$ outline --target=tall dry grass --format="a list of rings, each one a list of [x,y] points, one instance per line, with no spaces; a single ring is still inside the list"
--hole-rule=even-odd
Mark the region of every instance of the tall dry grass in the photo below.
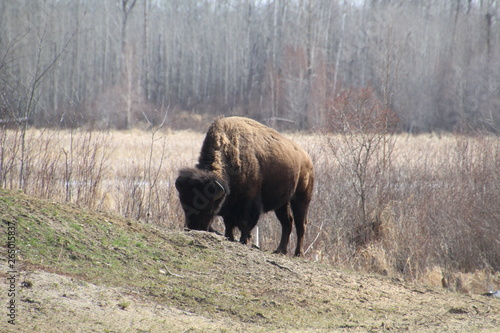
[[[359,189],[360,181],[345,162],[351,157],[343,135],[294,133],[287,135],[303,146],[312,157],[315,166],[316,188],[310,210],[306,241],[306,256],[335,265],[444,285],[451,289],[472,290],[464,285],[476,278],[474,290],[500,287],[500,171],[500,140],[495,136],[426,135],[410,136],[401,134],[391,137],[390,156],[373,155],[363,176],[364,195],[362,204]],[[204,134],[187,131],[171,132],[167,130],[149,131],[138,130],[103,132],[80,130],[63,131],[30,129],[27,133],[23,176],[20,180],[20,131],[0,129],[0,181],[3,188],[20,189],[32,195],[74,203],[87,208],[108,211],[169,229],[181,229],[184,225],[184,217],[178,201],[174,183],[179,168],[196,164]],[[273,213],[262,217],[259,223],[259,243],[263,249],[273,250],[279,241],[281,228]],[[385,160],[384,171],[380,171],[380,157]],[[290,247],[296,239],[292,234]],[[218,221],[216,227],[222,229],[222,224]]]
[[[340,135],[292,135],[309,153],[314,161],[316,178],[314,195],[310,210],[306,242],[307,255],[313,259],[344,267],[406,278],[410,280],[442,285],[454,290],[481,292],[493,288],[500,289],[500,195],[500,140],[493,136],[465,136],[451,135],[439,136],[426,134],[417,136],[395,135],[391,144],[391,154],[384,173],[380,172],[380,162],[386,158],[381,156],[372,161],[379,162],[368,166],[365,181],[365,213],[363,213],[361,199],[356,177],[353,172],[340,163],[331,146],[336,144],[346,154],[344,137]],[[279,236],[279,228],[274,216],[269,214],[260,222],[263,247],[271,250]]]
[[[166,131],[141,131],[137,130],[105,132],[84,130],[47,130],[31,129],[26,132],[24,158],[21,162],[21,131],[0,128],[0,179],[2,188],[19,189],[29,194],[58,201],[72,202],[82,207],[100,210],[105,210],[135,219],[140,219],[170,228],[180,228],[183,224],[183,216],[179,208],[173,182],[180,166],[194,163],[203,135],[188,131],[173,133]],[[21,167],[24,171],[21,176]]]

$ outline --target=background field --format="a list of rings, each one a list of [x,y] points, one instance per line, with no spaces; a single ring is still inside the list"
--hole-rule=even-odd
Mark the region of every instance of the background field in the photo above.
[[[437,135],[429,134],[414,136],[404,134],[383,136],[360,134],[349,135],[290,133],[289,137],[301,144],[310,154],[315,164],[316,186],[311,208],[305,246],[307,258],[341,267],[372,272],[445,287],[454,290],[479,293],[499,288],[498,273],[500,269],[500,236],[498,232],[500,216],[500,143],[497,137],[484,135],[479,136]],[[83,208],[106,211],[153,225],[164,230],[183,230],[184,219],[173,183],[180,167],[195,165],[204,134],[190,131],[173,131],[161,129],[102,132],[84,130],[62,131],[30,129],[26,132],[24,155],[22,147],[22,131],[4,130],[0,132],[0,174],[3,188],[21,189],[30,195],[74,203]],[[269,213],[259,221],[259,245],[267,251],[276,248],[281,230],[274,214]],[[216,220],[215,226],[223,232],[223,224]],[[295,240],[292,233],[292,247]]]

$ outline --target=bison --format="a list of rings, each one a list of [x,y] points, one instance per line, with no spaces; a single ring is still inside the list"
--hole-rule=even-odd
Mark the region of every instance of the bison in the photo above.
[[[185,215],[187,228],[197,230],[214,231],[210,226],[215,215],[223,216],[225,235],[229,240],[234,241],[234,230],[237,226],[241,233],[240,242],[246,244],[261,214],[273,210],[282,226],[281,241],[275,253],[286,254],[293,222],[295,224],[297,235],[296,256],[304,255],[302,249],[307,220],[308,207],[311,200],[314,180],[312,161],[307,153],[296,143],[284,137],[274,130],[256,121],[242,117],[230,117],[216,119],[209,129],[204,140],[198,162],[195,168],[181,169],[175,183]]]

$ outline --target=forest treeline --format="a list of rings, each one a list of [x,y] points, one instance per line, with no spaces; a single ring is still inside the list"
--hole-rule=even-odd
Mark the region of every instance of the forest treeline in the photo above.
[[[246,115],[267,123],[285,123],[297,129],[319,128],[328,118],[339,96],[369,90],[383,109],[392,111],[397,115],[400,129],[410,132],[478,129],[496,132],[500,131],[500,5],[498,0],[226,0],[11,0],[0,2],[0,122],[26,122],[38,126],[57,126],[68,127],[92,125],[104,128],[129,128],[141,122],[157,124],[180,115]]]

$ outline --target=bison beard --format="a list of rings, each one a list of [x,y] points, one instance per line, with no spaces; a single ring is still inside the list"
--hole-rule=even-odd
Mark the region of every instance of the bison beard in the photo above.
[[[241,233],[240,242],[246,244],[262,212],[274,211],[282,226],[282,234],[280,244],[275,252],[286,254],[293,223],[296,227],[297,237],[296,256],[303,255],[302,248],[307,219],[307,213],[312,194],[314,179],[312,161],[306,152],[294,142],[282,136],[276,131],[248,118],[236,117],[218,118],[210,127],[204,140],[198,163],[195,168],[186,168],[181,170],[175,183],[186,218],[186,225],[189,229],[212,231],[210,226],[214,217],[218,215],[223,217],[226,237],[234,241],[234,229],[238,228]]]

